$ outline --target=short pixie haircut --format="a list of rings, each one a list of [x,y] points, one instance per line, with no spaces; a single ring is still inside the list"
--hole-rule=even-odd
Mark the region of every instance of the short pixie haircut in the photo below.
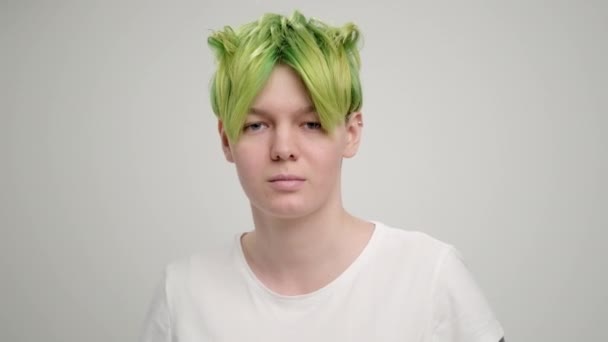
[[[209,45],[215,53],[217,61],[217,69],[211,83],[210,95],[212,108],[216,116],[222,121],[229,140],[234,142],[239,138],[249,110],[255,98],[265,85],[275,65],[282,63],[291,67],[299,75],[307,89],[324,130],[331,132],[339,123],[343,123],[349,114],[360,110],[362,103],[362,93],[359,75],[360,61],[358,48],[359,30],[353,23],[348,23],[341,27],[333,27],[313,18],[308,19],[296,10],[289,18],[278,14],[265,14],[259,20],[246,24],[235,30],[226,25],[223,30],[212,33],[208,40]]]

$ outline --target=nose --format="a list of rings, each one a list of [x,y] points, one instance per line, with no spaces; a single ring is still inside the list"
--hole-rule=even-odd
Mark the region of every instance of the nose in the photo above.
[[[297,160],[298,156],[297,138],[293,132],[289,128],[285,127],[277,127],[274,132],[272,139],[270,154],[273,161],[288,160]]]

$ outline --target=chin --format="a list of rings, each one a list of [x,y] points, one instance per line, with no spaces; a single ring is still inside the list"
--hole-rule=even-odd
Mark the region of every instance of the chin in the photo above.
[[[307,216],[315,212],[315,208],[310,206],[309,202],[307,206],[303,203],[288,203],[291,202],[287,200],[283,200],[278,203],[264,203],[264,205],[253,205],[254,209],[266,216],[279,218],[284,219],[295,219]]]

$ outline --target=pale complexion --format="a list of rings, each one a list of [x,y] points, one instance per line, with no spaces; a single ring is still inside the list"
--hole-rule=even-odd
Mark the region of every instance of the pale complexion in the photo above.
[[[354,156],[357,151],[362,131],[362,113],[352,112],[347,121],[331,132],[326,132],[320,124],[306,88],[295,71],[286,65],[277,65],[265,86],[254,101],[239,140],[232,142],[228,140],[220,120],[218,125],[224,153],[227,160],[234,163],[242,186],[250,201],[255,229],[244,235],[241,240],[247,261],[259,280],[272,291],[284,295],[297,295],[312,292],[325,286],[341,274],[359,255],[371,237],[373,224],[352,216],[343,209],[341,194],[341,173],[342,159]]]

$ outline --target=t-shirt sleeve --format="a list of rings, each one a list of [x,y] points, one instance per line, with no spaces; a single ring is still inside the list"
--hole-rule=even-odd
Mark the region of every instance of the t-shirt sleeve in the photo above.
[[[438,265],[433,300],[433,342],[498,342],[504,335],[503,329],[493,313],[485,297],[466,266],[460,253],[450,245],[443,255]]]
[[[172,342],[171,320],[167,292],[167,276],[168,270],[165,271],[161,280],[156,287],[153,297],[146,316],[140,338],[140,342]]]

